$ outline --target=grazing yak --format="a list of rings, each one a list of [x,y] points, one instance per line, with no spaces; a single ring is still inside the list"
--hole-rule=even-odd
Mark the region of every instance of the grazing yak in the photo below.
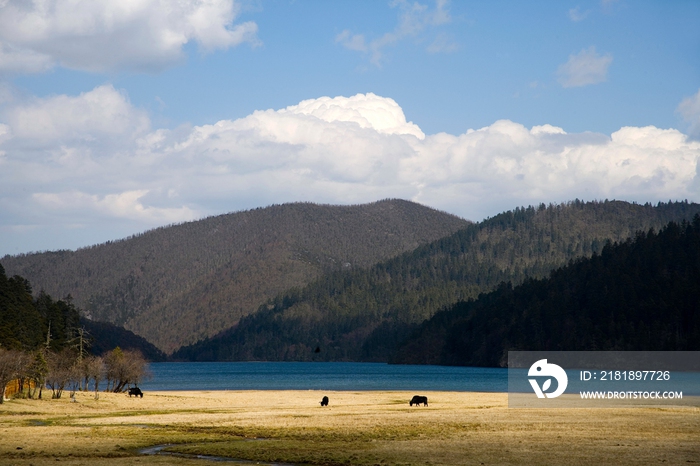
[[[143,398],[143,394],[141,390],[137,387],[133,387],[128,389],[128,393],[129,397],[134,396],[139,396],[142,398]]]
[[[327,396],[324,396],[322,399],[322,401],[320,403],[321,406],[328,406],[329,400]]]
[[[410,404],[410,406],[423,404],[424,406],[428,406],[428,398],[425,396],[421,396],[415,395],[411,400],[409,404]]]

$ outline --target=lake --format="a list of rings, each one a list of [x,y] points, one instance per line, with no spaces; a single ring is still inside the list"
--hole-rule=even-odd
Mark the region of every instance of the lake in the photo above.
[[[207,362],[203,363],[149,363],[151,377],[139,385],[143,390],[347,390],[352,391],[375,390],[472,391],[491,392],[508,392],[508,371],[504,368],[485,368],[418,365],[391,365],[382,363],[326,362]]]

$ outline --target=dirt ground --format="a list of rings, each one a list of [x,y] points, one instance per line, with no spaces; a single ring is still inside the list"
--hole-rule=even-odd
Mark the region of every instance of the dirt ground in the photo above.
[[[603,409],[508,409],[506,393],[424,392],[430,406],[410,407],[408,403],[414,393],[399,392],[239,391],[213,391],[209,392],[146,392],[143,398],[130,398],[124,394],[100,393],[97,401],[92,393],[78,393],[73,403],[67,394],[60,400],[9,400],[0,406],[0,465],[89,465],[162,464],[201,465],[223,460],[242,463],[347,465],[404,464],[461,465],[466,464],[685,464],[700,463],[700,408],[694,407]],[[321,407],[319,402],[325,394],[331,399],[328,407]]]

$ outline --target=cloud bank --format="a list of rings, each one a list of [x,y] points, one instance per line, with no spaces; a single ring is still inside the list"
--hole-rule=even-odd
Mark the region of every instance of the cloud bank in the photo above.
[[[17,244],[32,230],[46,243],[57,228],[83,234],[79,246],[109,239],[104,231],[90,235],[100,225],[118,225],[132,233],[152,227],[224,212],[292,201],[350,204],[392,197],[411,199],[476,221],[516,206],[569,200],[616,198],[643,202],[673,199],[700,200],[698,170],[700,144],[674,128],[624,127],[610,135],[586,133],[571,134],[549,123],[529,128],[507,119],[457,135],[442,133],[425,135],[417,125],[407,120],[397,101],[372,94],[306,100],[284,109],[257,111],[241,119],[220,121],[215,124],[171,129],[153,128],[147,114],[130,103],[126,95],[107,84],[77,96],[59,96],[22,102],[0,112],[0,233],[7,244]],[[61,245],[41,244],[23,249],[52,249]],[[23,252],[5,247],[0,253]]]
[[[77,70],[100,71],[122,70],[157,71],[169,66],[183,58],[182,47],[190,41],[198,43],[201,50],[225,49],[245,42],[256,43],[257,26],[254,22],[234,23],[240,9],[233,0],[135,0],[123,1],[101,0],[32,0],[3,0],[0,4],[0,73],[35,73],[45,71],[57,65]]]

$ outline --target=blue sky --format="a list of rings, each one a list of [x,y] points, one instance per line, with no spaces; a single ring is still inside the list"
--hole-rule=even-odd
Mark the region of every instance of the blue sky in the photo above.
[[[349,204],[393,197],[410,199],[474,220],[529,203],[615,198],[640,202],[679,199],[700,200],[697,168],[700,146],[700,2],[595,1],[591,2],[273,1],[188,0],[175,5],[164,0],[136,0],[132,2],[47,0],[28,2],[10,0],[0,4],[0,255],[85,246],[171,223],[192,220],[209,215],[291,201]]]

